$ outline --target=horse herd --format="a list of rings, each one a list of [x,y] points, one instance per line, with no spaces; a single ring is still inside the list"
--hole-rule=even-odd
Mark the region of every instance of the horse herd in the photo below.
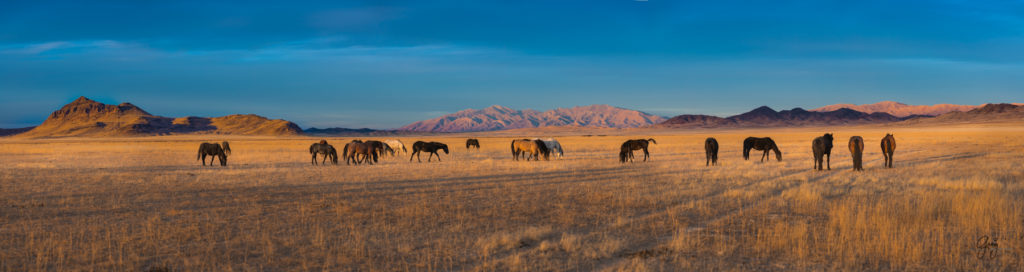
[[[398,150],[408,154],[408,150],[401,141],[392,139],[382,141],[370,140],[354,140],[346,144],[341,151],[347,165],[353,164],[358,165],[364,163],[372,165],[379,162],[379,158],[387,155],[394,156]],[[514,160],[519,160],[521,154],[525,160],[549,160],[552,154],[559,158],[564,157],[564,151],[560,143],[553,138],[513,139],[510,146]],[[833,147],[833,134],[827,133],[812,140],[812,150],[814,157],[814,170],[831,170],[830,163],[831,151]],[[769,137],[748,137],[743,142],[743,158],[748,161],[751,149],[762,151],[761,163],[767,158],[770,152],[774,152],[777,160],[782,161],[782,154],[774,140]],[[227,156],[232,152],[227,141],[220,143],[201,143],[196,157],[206,166],[206,157],[211,156],[209,165],[213,165],[214,159],[219,159],[221,166],[227,166]],[[630,139],[621,144],[618,160],[623,163],[634,160],[634,151],[643,150],[645,162],[650,156],[648,149],[650,143],[657,144],[654,138],[648,139]],[[309,151],[312,157],[312,165],[318,165],[317,158],[321,154],[319,164],[324,165],[328,159],[334,164],[339,164],[338,151],[324,139],[311,145]],[[449,148],[445,143],[417,141],[412,146],[411,162],[414,156],[421,163],[420,155],[422,151],[428,153],[428,163],[434,155],[441,161],[439,150],[449,155]],[[853,171],[863,171],[863,161],[864,139],[859,136],[851,136],[848,145],[853,161]],[[895,148],[895,139],[892,134],[887,134],[881,141],[881,149],[885,159],[884,167],[893,168],[893,155]],[[717,165],[719,145],[715,138],[709,137],[705,141],[706,166]],[[480,148],[479,139],[466,139],[466,149]]]

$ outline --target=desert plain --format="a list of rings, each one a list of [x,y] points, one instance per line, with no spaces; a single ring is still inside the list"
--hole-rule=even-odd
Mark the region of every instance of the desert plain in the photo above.
[[[1024,263],[1024,127],[1021,123],[911,127],[880,126],[714,130],[624,130],[592,135],[570,133],[555,137],[565,147],[565,157],[543,161],[512,161],[510,139],[550,135],[525,131],[494,133],[382,137],[272,137],[205,135],[105,138],[0,139],[0,271],[651,271],[816,270],[1019,271]],[[452,147],[440,162],[410,162],[408,153],[384,158],[376,165],[310,165],[309,145],[323,138],[338,147],[353,139],[397,138],[409,145],[418,140],[441,141]],[[784,159],[761,162],[756,151],[748,162],[741,157],[742,141],[747,136],[771,136],[780,146]],[[836,134],[830,171],[812,171],[811,139],[828,131]],[[617,156],[619,143],[634,138],[655,138],[649,162],[619,163]],[[201,166],[195,155],[199,142],[232,142],[228,166]],[[855,135],[865,138],[864,172],[853,172],[846,140]],[[895,168],[883,169],[879,140],[890,131],[896,136]],[[705,166],[704,138],[716,137],[721,145],[718,166]],[[481,139],[480,150],[467,150],[463,144],[468,137]]]

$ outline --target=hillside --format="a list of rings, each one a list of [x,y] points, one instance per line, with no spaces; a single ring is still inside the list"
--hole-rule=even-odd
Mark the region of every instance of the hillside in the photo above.
[[[1020,105],[1004,103],[998,104],[986,104],[980,107],[964,112],[951,112],[932,118],[917,118],[908,120],[903,123],[907,124],[932,124],[955,123],[974,123],[993,122],[1016,121],[1020,121],[1024,120],[1024,106]]]
[[[294,123],[283,120],[273,120],[257,115],[232,115],[211,118],[201,117],[192,117],[172,118],[153,115],[130,103],[123,103],[119,105],[109,105],[97,102],[84,97],[81,97],[53,112],[42,124],[26,132],[16,135],[20,137],[57,137],[80,136],[135,136],[200,133],[246,135],[293,135],[301,133],[301,129]]]
[[[663,117],[652,115],[638,111],[604,105],[594,105],[569,108],[560,108],[543,112],[529,109],[523,110],[517,110],[496,105],[483,109],[469,109],[432,119],[417,122],[404,126],[400,130],[423,132],[465,132],[560,126],[595,127],[614,128],[631,128],[647,126],[659,123],[665,120]]]

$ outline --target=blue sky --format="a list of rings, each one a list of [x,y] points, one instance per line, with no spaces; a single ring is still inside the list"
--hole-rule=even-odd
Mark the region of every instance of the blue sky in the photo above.
[[[665,116],[699,113],[730,116],[764,104],[778,109],[893,100],[911,104],[1024,102],[1024,1],[673,1],[340,1],[279,3],[256,1],[21,1],[0,3],[0,128],[37,125],[54,109],[83,95],[106,103],[132,102],[155,114],[167,116],[217,116],[236,113],[253,113],[294,121],[303,127],[357,127],[390,128],[460,110],[495,105],[543,110],[593,104],[609,104]]]

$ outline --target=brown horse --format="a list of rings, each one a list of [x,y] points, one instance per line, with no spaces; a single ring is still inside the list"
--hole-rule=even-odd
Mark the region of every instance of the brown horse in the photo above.
[[[201,160],[204,166],[206,165],[205,159],[207,155],[211,156],[210,166],[213,166],[213,162],[215,158],[219,158],[220,164],[222,166],[227,166],[227,156],[232,152],[227,141],[225,141],[220,144],[212,143],[202,143],[199,147],[197,156],[197,160]]]
[[[892,134],[887,134],[881,141],[881,147],[883,155],[885,158],[884,166],[887,168],[893,168],[893,156],[896,145],[896,142]]]
[[[706,166],[713,165],[711,164],[717,165],[719,145],[715,138],[710,137],[705,140],[706,165]]]
[[[372,165],[373,163],[377,161],[377,154],[376,150],[372,144],[363,142],[354,141],[347,144],[344,148],[344,155],[346,158],[346,164],[349,165],[350,161],[357,165],[365,162]]]
[[[471,138],[466,140],[466,148],[469,149],[471,148],[469,147],[474,147],[479,150],[480,148],[479,140]]]
[[[760,138],[756,137],[749,137],[744,140],[743,149],[743,155],[745,160],[749,159],[750,150],[752,149],[764,151],[761,159],[762,163],[767,156],[770,150],[775,152],[778,161],[781,161],[782,155],[776,143],[769,137]]]
[[[412,156],[416,156],[418,162],[421,162],[419,155],[421,151],[424,152],[429,152],[428,159],[429,163],[432,157],[432,156],[436,155],[441,162],[441,160],[437,150],[443,150],[447,154],[449,154],[449,150],[447,145],[443,143],[437,142],[428,142],[418,141],[413,144],[413,152],[410,158],[410,163],[412,160]]]
[[[650,157],[648,150],[649,142],[652,143],[657,144],[655,140],[652,138],[650,139],[636,139],[628,140],[623,143],[620,148],[620,162],[624,163],[628,160],[632,162],[634,157],[633,155],[633,151],[638,150],[643,150],[644,154],[644,163]]]
[[[817,137],[812,141],[812,149],[814,157],[815,163],[814,168],[817,170],[823,170],[823,165],[824,163],[828,170],[831,170],[830,165],[830,154],[833,147],[833,135],[826,132],[823,136]],[[827,156],[827,160],[823,158]]]
[[[852,136],[849,141],[849,148],[853,161],[853,171],[863,171],[862,161],[862,157],[864,148],[864,142],[861,136]]]
[[[520,154],[523,154],[526,160],[529,161],[531,157],[535,160],[539,160],[541,155],[543,155],[545,160],[550,160],[550,151],[542,140],[519,139],[520,140],[513,140],[511,144],[511,150],[515,161],[519,159]],[[529,152],[529,155],[525,154]]]

